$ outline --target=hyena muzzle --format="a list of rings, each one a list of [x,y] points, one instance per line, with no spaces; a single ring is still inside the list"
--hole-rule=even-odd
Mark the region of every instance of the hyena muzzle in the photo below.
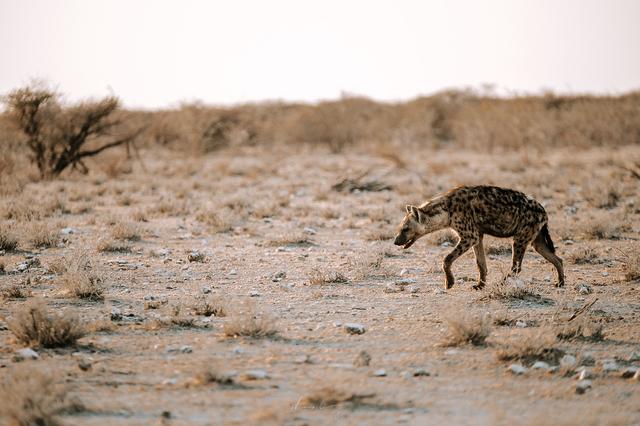
[[[529,244],[556,268],[558,277],[557,287],[562,287],[564,283],[563,261],[556,254],[547,226],[548,218],[544,207],[538,202],[519,191],[491,186],[465,186],[452,189],[443,195],[434,198],[419,206],[406,205],[406,214],[400,225],[394,244],[408,248],[420,237],[441,229],[450,228],[458,234],[459,240],[453,251],[444,258],[442,266],[445,274],[447,290],[454,285],[454,277],[451,271],[452,263],[469,249],[473,247],[479,272],[479,280],[473,289],[480,289],[485,286],[487,271],[483,242],[484,234],[502,238],[513,237],[512,256],[512,274],[520,273],[523,257]]]

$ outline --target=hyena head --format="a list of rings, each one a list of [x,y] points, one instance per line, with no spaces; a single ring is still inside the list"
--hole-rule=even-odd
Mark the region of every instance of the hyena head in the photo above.
[[[394,244],[407,249],[421,237],[425,235],[448,226],[449,224],[449,215],[440,204],[432,204],[428,203],[420,207],[409,205],[406,206],[406,214],[398,228],[398,233],[394,240]]]

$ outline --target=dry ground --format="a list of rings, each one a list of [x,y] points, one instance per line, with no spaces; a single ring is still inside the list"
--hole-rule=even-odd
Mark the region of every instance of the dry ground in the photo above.
[[[627,367],[640,367],[640,307],[637,254],[640,211],[639,180],[624,168],[640,160],[638,146],[603,150],[539,152],[527,151],[490,155],[469,151],[437,150],[328,153],[322,150],[245,148],[225,150],[196,159],[161,150],[141,153],[142,162],[120,163],[114,153],[97,158],[89,175],[68,174],[59,180],[29,184],[22,193],[2,198],[2,237],[17,244],[14,250],[9,243],[0,258],[5,273],[0,276],[0,374],[5,382],[15,380],[11,393],[21,395],[20,369],[51,375],[78,407],[62,411],[59,419],[70,424],[335,424],[640,424],[640,381],[620,377]],[[565,263],[567,287],[556,289],[554,268],[531,250],[527,253],[520,278],[498,286],[511,261],[508,240],[487,239],[490,286],[479,293],[470,289],[477,274],[472,253],[466,255],[453,265],[458,284],[445,293],[439,263],[450,249],[451,239],[443,232],[424,239],[405,252],[390,242],[407,203],[418,203],[456,184],[491,183],[520,189],[538,198],[548,209],[551,235]],[[10,331],[20,308],[33,298],[42,298],[50,309],[77,314],[89,333],[75,344],[55,349],[35,348],[41,358],[19,362],[16,351],[24,347]],[[363,180],[376,180],[392,188],[381,191],[337,192],[331,185],[370,171]],[[482,325],[488,334],[484,345],[464,344],[464,327],[451,328],[458,320],[472,330]],[[593,373],[592,388],[577,395],[575,373],[583,363]],[[546,359],[552,367],[564,353],[577,357],[575,366],[566,360],[553,372],[529,369],[534,361]],[[500,360],[499,354],[527,355],[521,339],[546,349],[525,360]],[[596,297],[597,302],[569,324],[570,315]],[[364,334],[348,334],[344,324],[364,324]],[[507,371],[512,362],[529,368],[522,376]],[[607,360],[615,360],[617,371],[606,371]],[[570,337],[574,322],[585,326]],[[233,336],[245,332],[259,336]]]

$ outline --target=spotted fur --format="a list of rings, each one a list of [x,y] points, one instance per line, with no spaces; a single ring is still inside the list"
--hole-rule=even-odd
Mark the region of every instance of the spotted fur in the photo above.
[[[556,268],[558,276],[557,287],[564,286],[563,262],[555,253],[555,249],[549,234],[547,213],[541,204],[519,191],[492,186],[463,186],[451,190],[445,194],[434,198],[419,206],[406,206],[407,212],[399,228],[394,244],[409,248],[416,240],[425,235],[441,229],[450,228],[458,234],[459,241],[452,251],[444,258],[442,266],[445,274],[445,283],[447,290],[454,285],[454,277],[451,271],[451,264],[468,250],[473,247],[479,272],[479,280],[473,289],[480,289],[485,286],[487,271],[483,242],[484,234],[502,238],[513,237],[512,256],[512,274],[520,273],[523,257],[529,244]]]

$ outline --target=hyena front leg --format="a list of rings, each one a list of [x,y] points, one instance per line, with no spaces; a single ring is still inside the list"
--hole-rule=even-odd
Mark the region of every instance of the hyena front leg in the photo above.
[[[479,237],[475,236],[460,234],[460,240],[451,253],[450,253],[444,258],[443,265],[443,270],[445,274],[446,281],[445,282],[445,288],[450,289],[454,284],[454,277],[451,271],[451,266],[453,262],[466,252],[473,246],[474,246],[478,243]]]
[[[473,286],[473,289],[478,290],[482,289],[486,283],[487,270],[485,254],[483,244],[483,236],[481,235],[477,244],[473,246],[474,252],[476,257],[476,261],[479,272],[479,279],[477,284]]]

